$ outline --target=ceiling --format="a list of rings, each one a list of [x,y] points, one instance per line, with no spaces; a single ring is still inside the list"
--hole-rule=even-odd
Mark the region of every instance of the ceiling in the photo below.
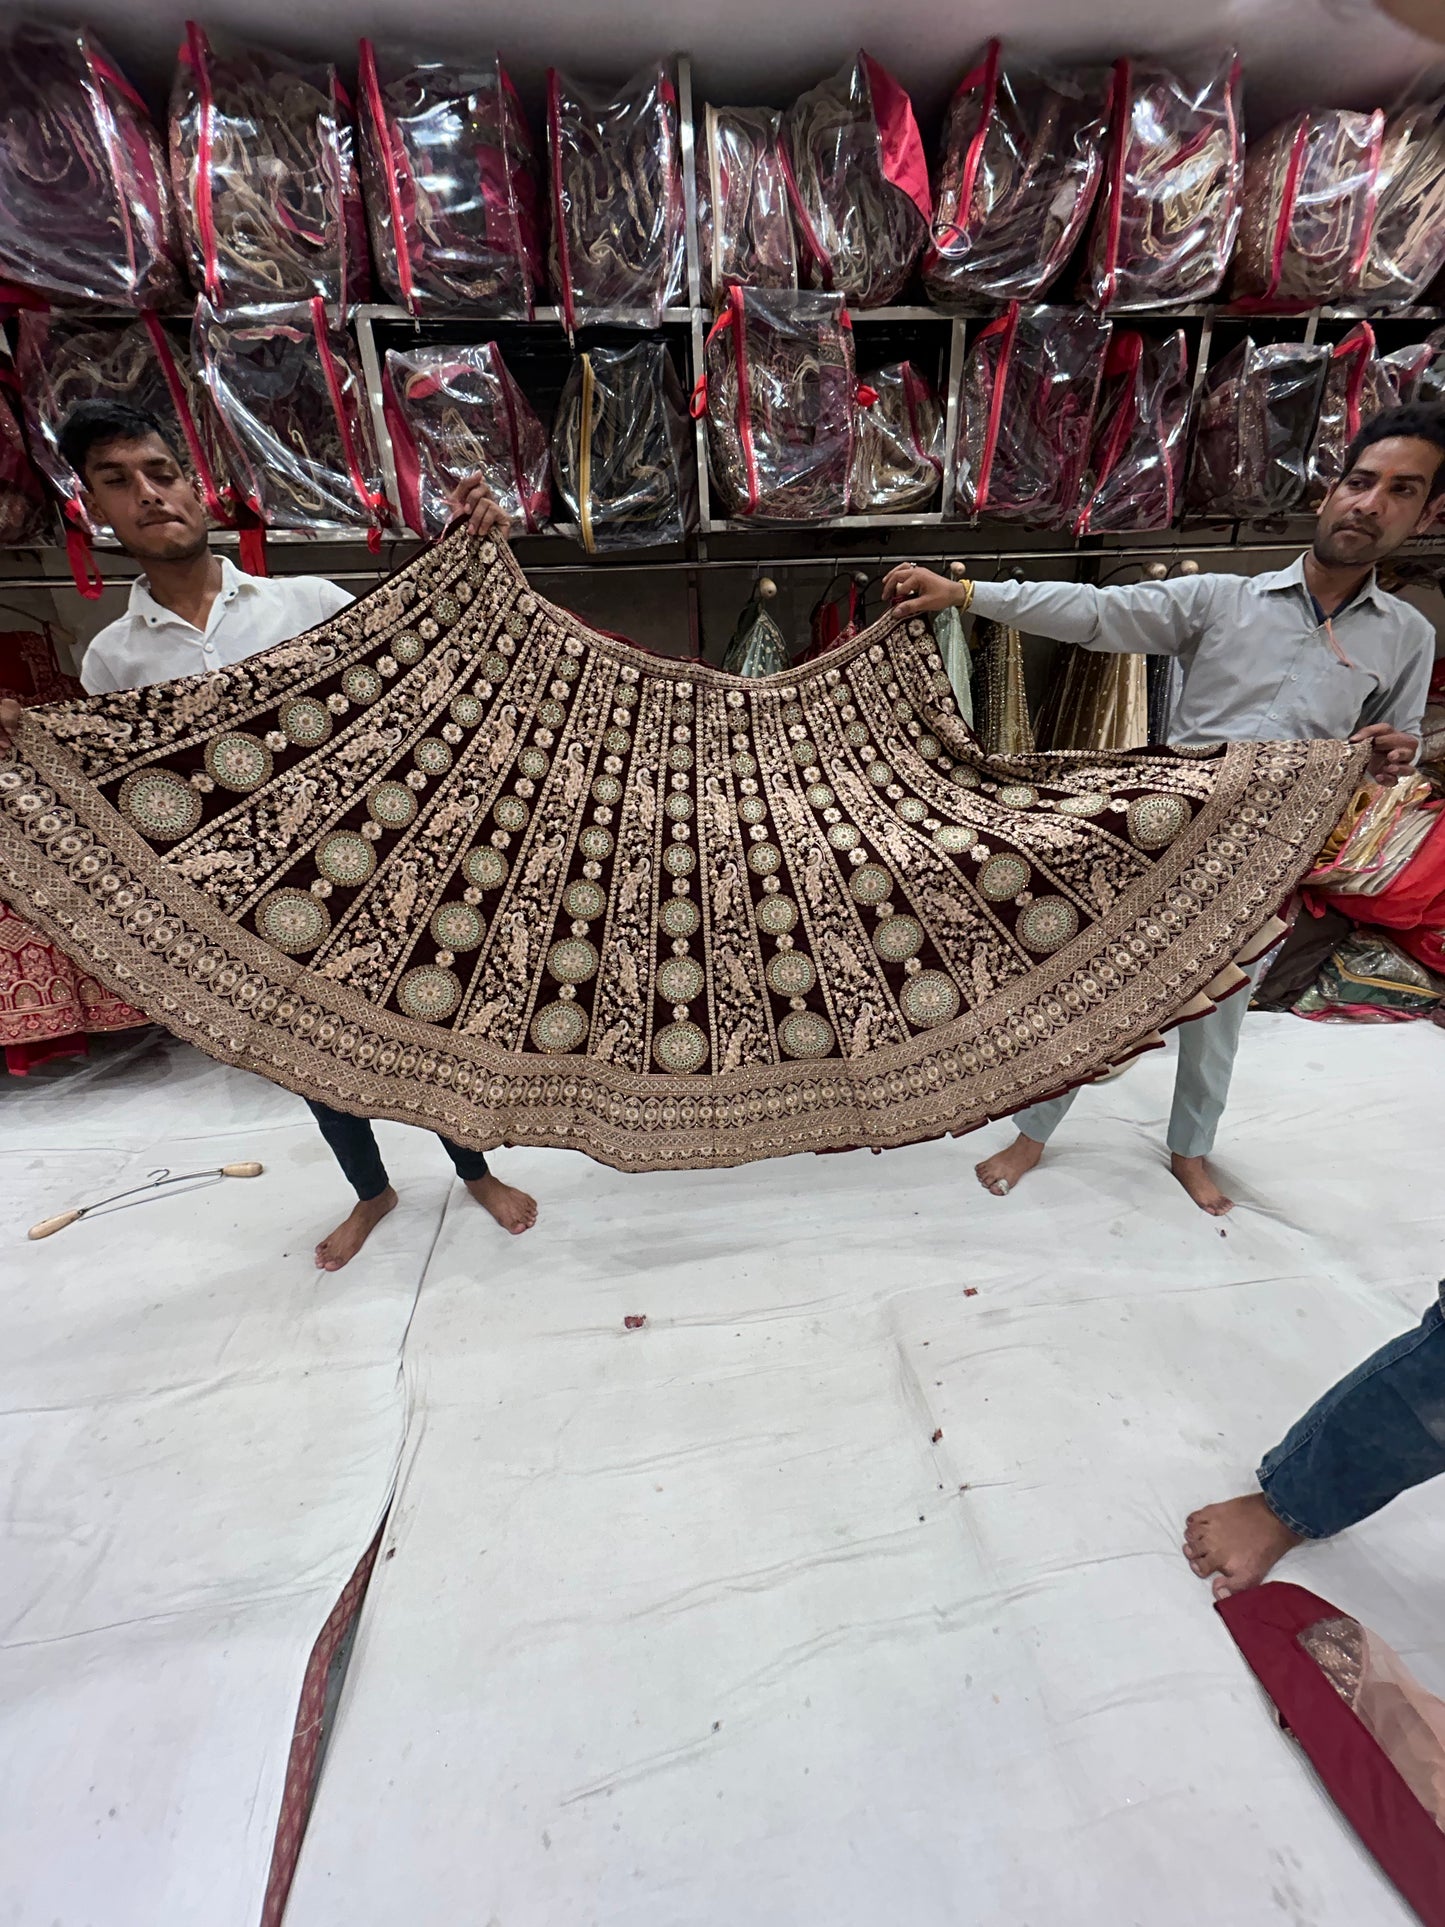
[[[975,48],[1001,25],[998,0],[894,0],[884,9],[871,0],[672,0],[664,11],[652,0],[533,0],[530,6],[484,9],[473,0],[312,0],[300,10],[289,0],[167,0],[90,0],[83,15],[153,101],[162,102],[184,17],[200,9],[207,25],[299,53],[329,55],[348,71],[359,35],[396,39],[436,52],[499,50],[524,92],[534,97],[549,63],[583,78],[614,79],[669,50],[691,53],[699,95],[720,101],[784,101],[864,45],[908,87],[925,122],[937,113]],[[1385,105],[1428,65],[1440,63],[1445,53],[1385,16],[1370,0],[1193,0],[1188,7],[1168,8],[1149,0],[1015,0],[1005,21],[1008,44],[1025,54],[1071,59],[1109,57],[1125,52],[1176,54],[1199,44],[1236,45],[1244,56],[1250,122],[1257,127],[1302,104]],[[28,10],[73,18],[82,10],[74,0],[28,0]],[[1440,0],[1409,0],[1417,20]]]

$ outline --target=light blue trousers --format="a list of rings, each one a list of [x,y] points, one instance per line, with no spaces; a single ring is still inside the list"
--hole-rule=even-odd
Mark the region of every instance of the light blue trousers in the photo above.
[[[1207,1155],[1213,1148],[1218,1124],[1226,1104],[1241,1030],[1252,993],[1268,959],[1261,959],[1246,971],[1250,984],[1224,1000],[1211,1014],[1178,1027],[1178,1061],[1167,1143],[1172,1154],[1190,1157]],[[1022,1111],[1014,1120],[1020,1132],[1037,1142],[1047,1143],[1079,1094],[1077,1090]]]

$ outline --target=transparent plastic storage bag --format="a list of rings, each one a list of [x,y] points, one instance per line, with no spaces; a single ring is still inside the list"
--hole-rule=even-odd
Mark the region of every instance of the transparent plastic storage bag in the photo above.
[[[1445,99],[1410,105],[1387,119],[1382,144],[1373,229],[1367,256],[1352,290],[1353,296],[1373,307],[1390,308],[1421,301],[1445,262]]]
[[[466,65],[417,58],[363,39],[359,64],[360,155],[371,241],[380,280],[389,299],[417,315],[461,309],[491,314],[531,315],[534,291],[543,282],[537,155],[519,96],[497,59]]]
[[[798,284],[797,252],[781,147],[781,114],[766,108],[706,107],[697,131],[696,184],[703,299],[712,306],[730,284],[794,290]]]
[[[1259,347],[1247,337],[1209,374],[1202,397],[1187,491],[1188,506],[1195,512],[1238,520],[1262,520],[1286,514],[1300,503],[1308,486],[1310,457],[1329,360],[1329,349],[1282,342]]]
[[[943,477],[944,410],[934,389],[907,360],[866,374],[858,384],[854,447],[849,493],[851,510],[856,513],[922,512],[934,505]]]
[[[541,422],[507,368],[496,341],[469,347],[429,347],[387,351],[383,376],[383,404],[392,447],[402,519],[417,534],[434,539],[442,533],[454,514],[448,499],[466,474],[481,473],[518,532],[536,532],[550,517],[549,444]]]
[[[1233,276],[1233,293],[1239,299],[1283,308],[1311,306],[1346,298],[1367,264],[1375,214],[1385,116],[1329,110],[1299,114],[1250,147],[1246,165],[1243,210]]]
[[[1111,96],[1111,128],[1106,169],[1090,235],[1082,296],[1095,307],[1117,311],[1154,308],[1206,300],[1218,290],[1228,265],[1240,217],[1243,159],[1240,61],[1232,51],[1177,72],[1156,63],[1123,59],[1115,64]]]
[[[334,65],[299,63],[256,46],[213,44],[203,27],[188,22],[170,98],[171,167],[193,281],[216,309],[296,302],[315,296],[344,305],[367,299],[370,279],[365,219],[349,102]]]
[[[1364,423],[1399,401],[1399,390],[1394,368],[1377,356],[1373,329],[1363,321],[1331,350],[1310,460],[1310,499],[1318,501],[1341,477],[1345,452]]]
[[[552,465],[557,488],[590,553],[680,542],[695,523],[696,493],[689,446],[691,439],[682,387],[665,342],[645,340],[628,349],[595,348],[578,356],[562,390],[552,437]]]
[[[1041,71],[1004,59],[1000,41],[993,40],[957,88],[949,108],[933,188],[932,238],[923,260],[923,282],[931,301],[946,311],[967,313],[1008,300],[1037,301],[1065,268],[1089,217],[1103,172],[1108,96],[1108,74],[1089,71],[1074,75]]]
[[[1074,534],[1154,531],[1172,527],[1182,499],[1185,449],[1190,400],[1188,349],[1182,330],[1161,338],[1117,326],[1109,343]]]

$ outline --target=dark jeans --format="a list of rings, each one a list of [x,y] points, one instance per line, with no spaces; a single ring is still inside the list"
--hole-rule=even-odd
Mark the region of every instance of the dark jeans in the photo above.
[[[388,1186],[389,1180],[370,1121],[344,1113],[318,1102],[307,1100],[324,1138],[361,1201],[367,1201],[380,1195]],[[485,1154],[463,1148],[437,1133],[462,1182],[473,1181],[489,1174]]]
[[[1377,1511],[1401,1492],[1445,1472],[1445,1321],[1438,1300],[1426,1313],[1418,1327],[1391,1341],[1326,1392],[1263,1459],[1257,1475],[1267,1503],[1286,1526],[1304,1538],[1327,1538]]]

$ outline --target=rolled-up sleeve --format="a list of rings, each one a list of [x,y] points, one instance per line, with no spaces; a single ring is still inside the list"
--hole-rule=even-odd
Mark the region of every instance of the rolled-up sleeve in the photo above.
[[[1019,627],[1035,635],[1106,653],[1188,655],[1196,644],[1210,608],[1211,578],[1203,574],[1162,581],[1100,588],[1090,584],[1059,582],[1015,583],[976,583],[970,607],[975,615]]]

